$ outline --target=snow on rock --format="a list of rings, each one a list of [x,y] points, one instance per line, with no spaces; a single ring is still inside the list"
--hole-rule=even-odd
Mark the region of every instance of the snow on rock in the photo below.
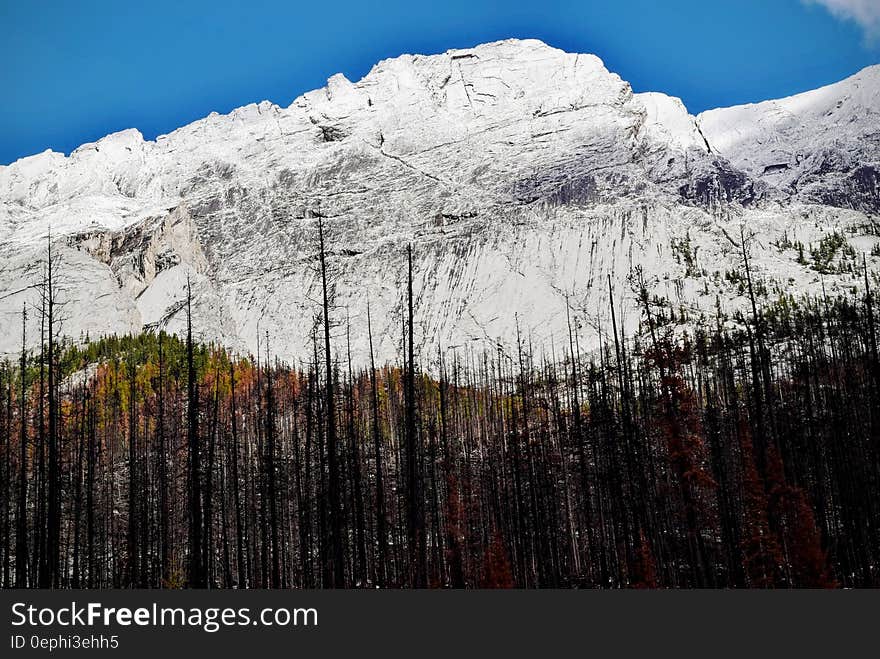
[[[61,259],[58,270],[66,300],[63,332],[74,338],[160,327],[181,331],[186,286],[194,290],[194,325],[199,336],[249,351],[269,332],[272,351],[289,360],[307,356],[318,309],[317,216],[327,227],[336,335],[343,336],[349,318],[354,359],[367,359],[366,306],[370,304],[379,359],[393,359],[399,348],[408,243],[414,250],[417,338],[425,363],[442,349],[511,347],[519,333],[544,346],[565,342],[569,311],[583,329],[585,347],[597,344],[608,314],[608,274],[622,306],[620,321],[632,332],[639,320],[627,276],[640,265],[657,293],[698,315],[745,302],[724,273],[740,267],[736,241],[742,224],[753,235],[754,265],[770,291],[819,290],[818,274],[797,260],[792,241],[815,242],[830,231],[845,231],[866,251],[877,241],[863,229],[878,210],[878,66],[840,83],[784,100],[690,115],[680,100],[658,93],[636,93],[592,55],[566,53],[534,40],[508,40],[430,56],[407,55],[379,62],[360,82],[332,75],[325,88],[306,93],[285,109],[266,101],[207,117],[148,142],[136,129],[116,133],[64,155],[46,151],[0,169],[0,353],[17,349],[22,302],[34,300],[49,230]],[[829,289],[852,284],[842,275],[825,277]],[[28,341],[37,342],[38,327],[31,322]]]
[[[704,152],[708,152],[708,147],[695,122],[694,118],[688,112],[682,101],[678,98],[655,92],[646,92],[637,95],[638,100],[644,105],[647,116],[645,124],[645,129],[655,143],[664,146],[672,146],[685,150],[692,148]]]
[[[788,194],[820,203],[858,208],[874,214],[880,210],[880,70],[880,64],[867,68],[843,81],[784,99],[702,112],[695,120],[714,151],[751,176],[762,179]]]

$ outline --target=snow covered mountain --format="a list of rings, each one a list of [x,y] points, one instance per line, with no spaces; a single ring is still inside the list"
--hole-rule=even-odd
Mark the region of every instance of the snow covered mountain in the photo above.
[[[252,351],[268,331],[272,351],[287,360],[307,356],[320,297],[317,273],[317,215],[327,223],[338,337],[350,318],[352,351],[359,362],[366,356],[366,309],[369,301],[380,359],[392,359],[400,343],[408,242],[414,246],[417,341],[426,362],[442,347],[511,345],[519,332],[547,348],[567,338],[567,305],[582,327],[583,342],[595,343],[608,315],[608,274],[623,303],[623,321],[631,331],[639,321],[626,276],[639,264],[658,294],[696,311],[745,303],[727,272],[740,268],[739,227],[754,235],[752,260],[768,294],[819,289],[821,269],[828,290],[854,285],[853,275],[843,271],[853,250],[834,248],[829,264],[817,269],[808,252],[829,234],[841,234],[860,259],[880,242],[876,223],[880,198],[880,66],[870,67],[845,81],[786,99],[690,115],[680,100],[658,93],[637,93],[593,55],[565,53],[534,40],[509,40],[431,56],[406,55],[381,62],[356,84],[338,74],[284,108],[265,102],[210,116],[149,142],[130,129],[80,147],[68,156],[48,151],[0,168],[0,353],[17,350],[22,302],[34,301],[50,228],[59,264],[65,335],[76,337],[162,326],[179,332],[187,277],[194,283],[194,322],[200,336]],[[29,342],[38,341],[38,324],[31,322]],[[808,256],[799,260],[798,241]],[[880,259],[867,256],[875,271]]]

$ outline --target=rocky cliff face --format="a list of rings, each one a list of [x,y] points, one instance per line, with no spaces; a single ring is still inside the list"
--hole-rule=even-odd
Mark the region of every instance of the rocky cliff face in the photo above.
[[[392,359],[400,341],[407,243],[414,249],[417,338],[425,362],[441,347],[511,346],[519,332],[546,347],[567,337],[567,310],[581,322],[585,342],[595,342],[608,313],[608,274],[630,331],[639,321],[626,276],[640,265],[658,293],[696,313],[745,303],[725,273],[740,266],[737,240],[742,226],[753,236],[753,260],[770,298],[782,291],[817,290],[820,273],[794,249],[798,240],[808,248],[836,231],[856,250],[868,252],[878,243],[875,218],[880,209],[880,67],[872,67],[840,83],[792,98],[691,116],[679,100],[657,93],[636,93],[595,56],[565,53],[536,41],[504,41],[432,56],[405,56],[381,62],[357,84],[338,75],[284,109],[267,102],[201,120],[150,142],[131,129],[82,146],[67,157],[47,151],[0,169],[0,351],[15,351],[22,303],[34,297],[49,228],[60,257],[66,335],[75,337],[156,327],[180,330],[187,279],[195,294],[194,321],[201,336],[251,351],[268,331],[273,352],[289,360],[307,355],[320,297],[316,268],[318,215],[328,226],[336,321],[351,321],[352,353],[361,362],[366,354],[366,305],[370,303],[380,359]],[[852,285],[851,274],[825,274],[826,289]]]

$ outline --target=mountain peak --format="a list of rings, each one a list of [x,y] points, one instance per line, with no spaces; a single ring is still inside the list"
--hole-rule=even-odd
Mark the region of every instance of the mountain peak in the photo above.
[[[841,81],[784,98],[705,111],[697,116],[696,121],[713,148],[743,170],[753,175],[761,175],[766,171],[774,171],[778,180],[786,185],[800,178],[800,164],[808,160],[811,154],[820,154],[842,141],[852,144],[854,159],[869,162],[880,159],[880,78],[880,64],[866,68]]]

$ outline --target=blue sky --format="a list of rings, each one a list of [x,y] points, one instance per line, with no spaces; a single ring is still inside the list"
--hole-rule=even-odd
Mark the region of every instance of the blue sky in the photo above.
[[[379,59],[405,53],[432,53],[509,37],[535,37],[566,50],[596,53],[638,91],[656,90],[680,96],[692,111],[783,96],[839,80],[880,59],[880,0],[745,0],[710,2],[705,0],[525,1],[448,0],[428,2],[388,0],[384,2],[310,1],[152,0],[148,2],[103,1],[0,0],[0,164],[49,148],[65,152],[116,130],[136,126],[149,139],[215,111],[224,112],[248,103],[268,99],[284,106],[303,92],[320,86],[336,71],[356,81]]]

